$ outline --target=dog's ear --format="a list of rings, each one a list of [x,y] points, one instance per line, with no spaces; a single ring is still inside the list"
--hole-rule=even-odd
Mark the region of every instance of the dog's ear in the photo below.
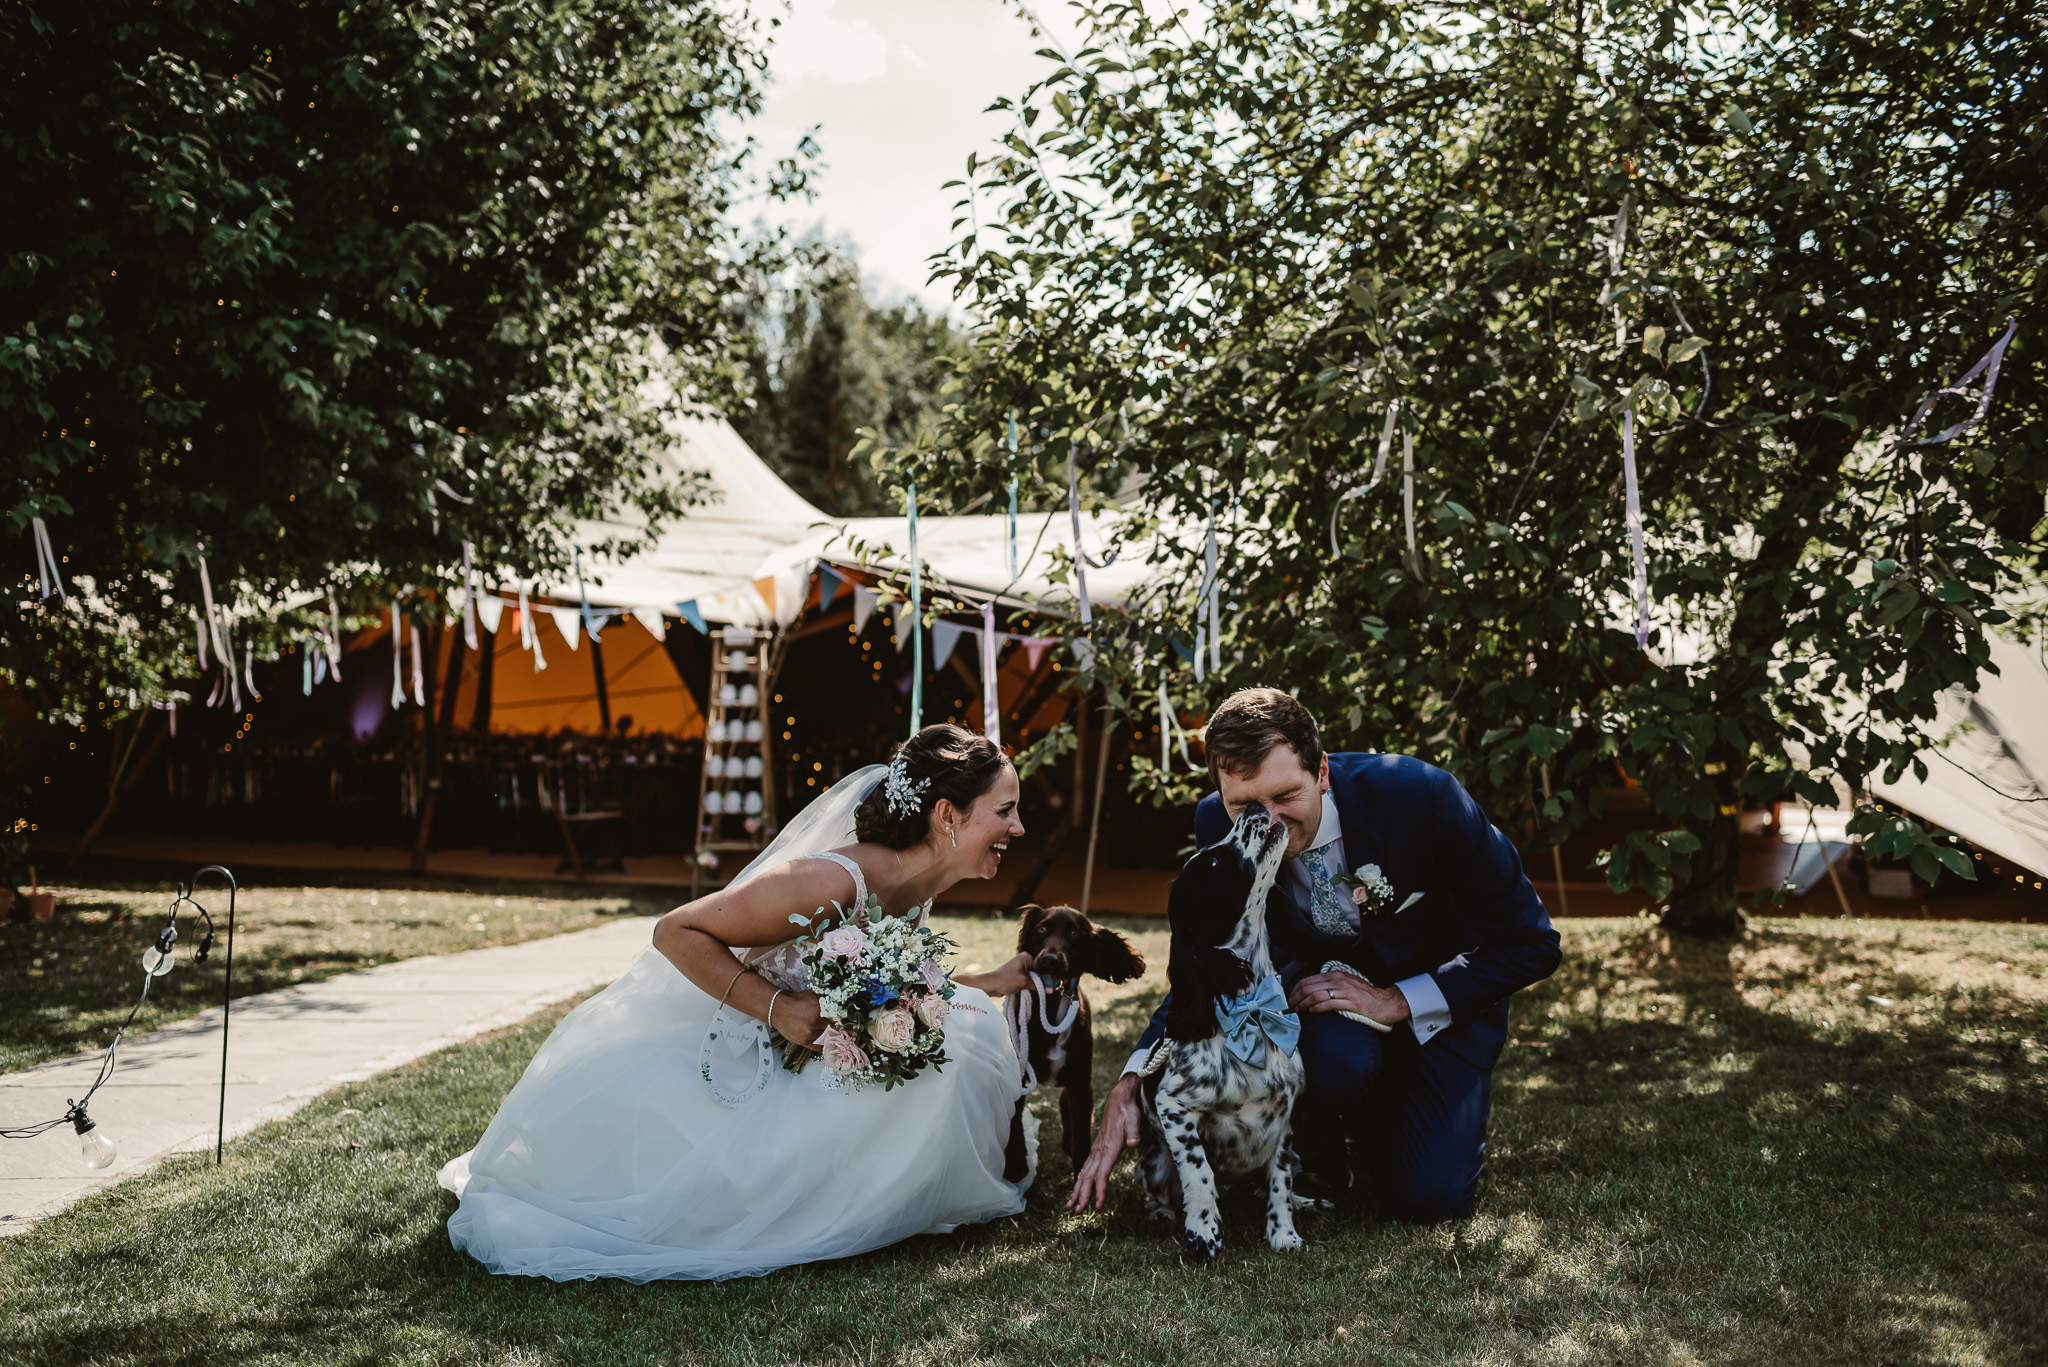
[[[1039,904],[1031,903],[1021,907],[1017,945],[1020,952],[1034,952],[1038,946],[1037,940],[1047,914],[1046,909]]]
[[[1077,964],[1078,970],[1110,983],[1122,983],[1140,976],[1145,972],[1145,960],[1121,934],[1098,926],[1091,926],[1090,932],[1083,942]]]
[[[1219,1031],[1215,1004],[1219,998],[1240,994],[1250,983],[1250,969],[1243,959],[1214,945],[1192,944],[1183,946],[1178,938],[1169,953],[1170,999],[1167,1018],[1167,1034],[1176,1041],[1191,1042],[1209,1038]]]

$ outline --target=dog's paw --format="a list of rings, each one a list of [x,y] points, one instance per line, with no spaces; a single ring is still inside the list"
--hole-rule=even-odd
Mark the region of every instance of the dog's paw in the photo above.
[[[1327,1199],[1302,1195],[1297,1193],[1290,1197],[1291,1208],[1297,1212],[1302,1211],[1330,1212],[1337,1208],[1334,1202]]]
[[[1268,1238],[1269,1246],[1275,1251],[1299,1251],[1305,1247],[1304,1241],[1296,1231],[1290,1229],[1282,1231],[1278,1230],[1270,1232]]]
[[[1183,1249],[1190,1258],[1203,1263],[1213,1262],[1219,1254],[1222,1246],[1220,1235],[1207,1233],[1191,1228],[1183,1231],[1181,1239]]]

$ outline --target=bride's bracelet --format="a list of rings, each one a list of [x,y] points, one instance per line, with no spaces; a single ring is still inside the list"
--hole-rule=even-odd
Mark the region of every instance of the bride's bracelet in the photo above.
[[[765,1016],[764,1022],[772,1032],[773,1029],[772,1020],[773,1006],[786,989],[778,987],[771,997]]]
[[[732,990],[739,978],[752,970],[751,965],[742,964],[729,982],[719,1004],[720,1011],[727,1004]]]

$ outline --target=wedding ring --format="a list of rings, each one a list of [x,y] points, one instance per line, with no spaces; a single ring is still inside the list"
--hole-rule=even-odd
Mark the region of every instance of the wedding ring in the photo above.
[[[1334,989],[1327,989],[1328,998],[1333,999],[1336,995]]]

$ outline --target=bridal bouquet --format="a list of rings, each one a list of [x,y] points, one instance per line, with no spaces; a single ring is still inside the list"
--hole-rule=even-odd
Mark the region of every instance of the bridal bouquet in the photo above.
[[[865,906],[849,911],[834,902],[841,919],[829,929],[818,928],[803,937],[802,961],[828,1027],[817,1041],[818,1055],[833,1074],[833,1086],[850,1090],[879,1083],[887,1090],[946,1062],[944,1025],[956,987],[942,967],[942,958],[955,948],[946,936],[918,923],[916,916],[883,916],[879,901],[871,896]],[[783,1066],[798,1072],[814,1057],[811,1051],[784,1041]],[[821,907],[818,918],[790,917],[806,927],[825,916]]]

